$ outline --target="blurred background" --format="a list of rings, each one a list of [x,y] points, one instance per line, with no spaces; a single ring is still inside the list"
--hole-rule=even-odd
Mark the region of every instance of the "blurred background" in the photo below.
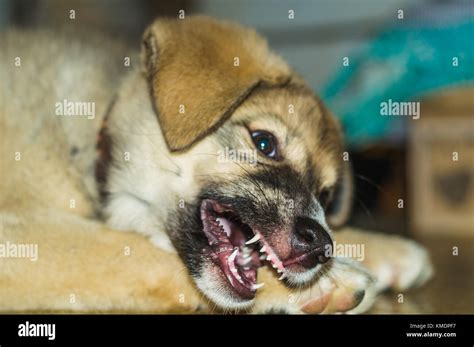
[[[467,0],[383,0],[177,0],[173,1],[89,0],[0,0],[0,31],[15,27],[34,29],[47,27],[56,30],[63,27],[77,31],[103,31],[139,47],[142,30],[157,16],[175,17],[196,14],[205,14],[234,21],[254,27],[267,38],[271,47],[280,54],[302,75],[342,121],[356,178],[355,201],[350,224],[380,232],[393,233],[415,238],[430,249],[437,272],[435,279],[426,288],[410,293],[408,304],[398,305],[395,293],[386,293],[373,312],[474,313],[474,2]],[[420,117],[382,115],[380,104],[389,100],[397,102],[420,102]],[[70,9],[75,11],[75,20],[69,19]]]

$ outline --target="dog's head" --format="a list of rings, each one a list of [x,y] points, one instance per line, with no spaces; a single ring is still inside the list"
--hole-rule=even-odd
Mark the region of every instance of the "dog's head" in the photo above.
[[[348,212],[349,172],[343,160],[342,136],[338,124],[321,102],[304,83],[280,58],[268,51],[266,42],[252,30],[202,17],[194,17],[180,21],[160,20],[152,24],[144,35],[143,50],[145,84],[148,89],[146,96],[134,96],[134,86],[118,102],[133,103],[135,107],[120,112],[111,122],[114,164],[110,174],[108,211],[110,224],[123,228],[130,228],[150,234],[157,243],[165,247],[168,240],[181,257],[201,290],[215,303],[226,308],[241,308],[250,304],[258,288],[257,269],[265,264],[275,268],[275,273],[290,284],[304,284],[314,279],[320,268],[330,259],[332,243],[330,225],[340,224]],[[129,159],[124,161],[124,153],[129,153]]]

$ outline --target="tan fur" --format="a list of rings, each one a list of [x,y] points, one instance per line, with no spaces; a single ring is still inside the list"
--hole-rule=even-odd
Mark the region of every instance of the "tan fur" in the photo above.
[[[204,17],[196,16],[181,22],[174,20],[160,20],[151,25],[144,35],[144,54],[148,75],[152,82],[152,93],[162,129],[167,143],[171,150],[181,150],[187,148],[226,120],[245,97],[260,83],[272,85],[281,85],[289,80],[289,68],[280,58],[268,51],[266,43],[255,31],[232,24],[218,21]],[[180,105],[184,106],[183,113],[180,113]]]
[[[289,86],[280,88],[270,88],[256,91],[233,115],[232,120],[236,122],[241,121],[247,121],[252,129],[269,129],[281,138],[289,140],[285,143],[284,154],[285,158],[293,164],[291,165],[301,171],[310,169],[317,173],[321,180],[321,187],[329,187],[336,182],[342,155],[342,140],[340,126],[321,102],[317,100],[311,90],[294,74],[292,82]],[[281,124],[275,123],[274,117],[281,121]],[[288,110],[292,106],[292,113]]]
[[[5,312],[26,311],[85,311],[176,312],[195,312],[199,305],[205,305],[200,296],[194,288],[183,264],[176,256],[169,256],[138,234],[128,233],[118,233],[99,223],[56,210],[44,210],[33,212],[2,213],[2,226],[0,230],[0,239],[12,242],[38,244],[39,250],[38,261],[33,262],[28,259],[10,259],[0,258],[1,271],[0,282],[0,309]],[[180,294],[185,299],[180,303]],[[130,256],[126,251],[126,246],[130,251]]]
[[[253,126],[269,128],[288,141],[287,154],[292,166],[303,172],[309,167],[321,178],[321,187],[333,185],[340,168],[336,154],[341,152],[338,124],[304,84],[285,64],[267,50],[266,43],[253,31],[202,17],[188,19],[179,25],[167,20],[154,23],[145,34],[145,66],[141,67],[132,50],[103,38],[90,39],[87,45],[65,35],[10,33],[1,37],[4,50],[0,56],[0,77],[2,81],[0,157],[0,242],[33,243],[39,246],[39,260],[0,258],[0,311],[24,311],[193,312],[213,312],[217,310],[196,288],[182,262],[174,252],[164,231],[155,227],[164,223],[170,206],[175,206],[180,198],[186,200],[194,196],[202,181],[221,173],[223,179],[243,172],[235,164],[220,165],[203,159],[215,155],[219,140],[226,131],[241,137],[241,148],[253,148],[249,137],[237,123],[246,120]],[[361,265],[352,260],[334,259],[332,269],[309,288],[290,289],[276,279],[272,269],[260,268],[258,277],[266,282],[250,311],[255,313],[282,310],[295,313],[359,312],[370,307],[375,292],[372,275]],[[419,281],[417,276],[427,268],[428,259],[419,256],[422,250],[405,241],[371,236],[362,232],[348,230],[340,235],[342,241],[371,243],[367,266],[377,276],[380,263],[391,266],[394,286],[404,288]],[[95,144],[97,133],[111,103],[109,130],[116,142],[112,152],[117,165],[111,171],[108,187],[112,197],[105,211],[99,211],[98,188],[94,178]],[[72,100],[94,100],[97,106],[95,120],[54,116],[54,103],[65,98]],[[400,264],[396,252],[406,252],[408,260],[419,267],[413,278],[403,277],[406,263]],[[150,217],[130,195],[144,194],[150,205],[160,207]],[[132,69],[123,68],[121,59],[111,61],[111,57],[132,56]],[[240,57],[240,69],[232,69],[234,56]],[[247,96],[260,81],[267,86]],[[14,67],[14,57],[22,57],[22,67]],[[355,296],[359,291],[366,291],[362,304]],[[178,105],[185,104],[186,114],[177,114]],[[97,218],[98,211],[104,213],[107,224]],[[394,248],[394,256],[385,257],[387,248]],[[130,151],[131,160],[126,162],[123,158],[125,151]],[[163,132],[157,127],[157,107]],[[147,76],[153,85],[151,100]],[[289,104],[295,106],[295,113],[288,113]],[[211,65],[216,67],[213,75],[208,72]],[[150,236],[154,245],[139,233]],[[189,55],[200,57],[190,62]],[[187,96],[183,103],[179,96]]]
[[[399,236],[393,235],[388,235],[352,228],[347,228],[336,233],[336,241],[342,244],[364,244],[365,250],[363,264],[377,279],[376,290],[380,291],[392,288],[398,291],[403,291],[413,287],[419,286],[424,283],[432,276],[434,271],[428,253],[414,241],[407,240]]]

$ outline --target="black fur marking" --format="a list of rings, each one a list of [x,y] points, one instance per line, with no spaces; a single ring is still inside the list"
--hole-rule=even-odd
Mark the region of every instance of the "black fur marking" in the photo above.
[[[200,204],[203,199],[211,199],[233,206],[244,223],[258,226],[266,237],[277,228],[293,228],[295,217],[309,215],[318,208],[314,203],[313,195],[303,177],[288,166],[275,167],[259,165],[259,170],[254,173],[246,173],[231,181],[217,179],[201,190],[197,199],[190,203],[186,203],[186,207],[177,209],[169,216],[167,229],[174,246],[183,260],[187,265],[192,276],[198,277],[204,263],[208,261],[207,254],[202,251],[208,248],[208,242],[202,230],[202,224],[200,216]],[[289,201],[293,201],[293,208],[284,208]]]

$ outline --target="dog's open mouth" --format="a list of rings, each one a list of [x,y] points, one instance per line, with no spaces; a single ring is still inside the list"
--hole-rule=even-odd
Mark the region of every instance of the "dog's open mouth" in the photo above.
[[[235,209],[228,205],[222,204],[214,200],[206,199],[202,201],[200,209],[204,233],[207,238],[211,250],[210,255],[214,263],[218,265],[225,276],[230,285],[241,298],[249,300],[254,298],[256,290],[264,284],[257,284],[257,269],[264,264],[261,260],[267,260],[281,274],[280,279],[285,277],[283,265],[277,256],[258,231],[253,230],[241,220]]]

